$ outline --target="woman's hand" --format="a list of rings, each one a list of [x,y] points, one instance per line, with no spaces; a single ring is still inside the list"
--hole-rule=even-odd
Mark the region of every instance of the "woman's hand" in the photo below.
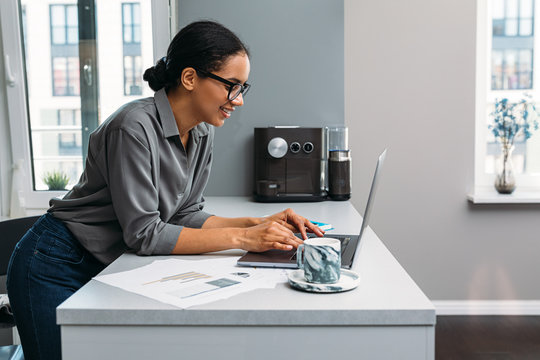
[[[307,239],[307,235],[306,230],[315,234],[320,237],[324,235],[325,232],[305,218],[295,213],[292,209],[289,208],[273,215],[263,218],[262,219],[262,223],[269,222],[276,222],[280,224],[290,230],[296,232],[300,232],[304,240]]]
[[[272,249],[291,250],[304,242],[294,235],[292,231],[278,222],[269,220],[258,225],[242,229],[242,235],[240,238],[241,244],[241,248],[248,251],[257,252],[262,252]]]

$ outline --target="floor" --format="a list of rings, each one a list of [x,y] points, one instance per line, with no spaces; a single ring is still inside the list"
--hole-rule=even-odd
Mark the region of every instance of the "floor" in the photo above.
[[[436,360],[517,360],[540,359],[540,316],[438,316],[436,326],[435,345]]]

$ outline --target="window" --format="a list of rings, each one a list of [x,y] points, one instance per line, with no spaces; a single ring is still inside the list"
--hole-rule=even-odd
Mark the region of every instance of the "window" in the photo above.
[[[63,192],[49,192],[42,180],[44,173],[51,171],[62,171],[70,177],[68,189],[77,182],[82,172],[87,150],[89,134],[122,104],[132,100],[131,95],[153,96],[153,92],[147,85],[142,83],[142,70],[154,64],[154,59],[165,55],[170,37],[169,30],[168,0],[142,0],[126,3],[119,0],[1,0],[0,13],[3,29],[9,29],[1,33],[7,65],[15,81],[9,83],[6,93],[10,123],[11,146],[14,162],[21,160],[27,166],[24,170],[23,196],[27,208],[46,208],[51,197],[61,195]],[[141,13],[153,15],[141,17]]]
[[[532,49],[517,49],[513,48],[497,49],[494,46],[492,53],[492,90],[527,89],[533,89],[532,76],[532,65],[533,53]]]
[[[53,96],[78,96],[80,91],[79,80],[79,63],[78,56],[79,52],[78,43],[78,12],[76,4],[66,5],[56,5],[50,5],[50,26],[51,44],[50,49],[52,69],[52,80]]]
[[[122,15],[123,37],[123,44],[141,44],[140,27],[141,29],[140,20],[140,3],[122,3]]]
[[[59,151],[59,155],[63,156],[68,155],[78,155],[81,153],[81,149],[82,143],[79,134],[73,133],[59,133],[59,146],[58,144]]]
[[[78,45],[78,12],[76,3],[69,5],[50,5],[50,23],[51,28],[50,32],[51,36],[51,42],[53,46],[60,45]]]
[[[141,38],[140,31],[141,27],[140,10],[140,3],[122,3],[122,20],[123,42],[124,66],[124,94],[128,96],[138,95],[142,95],[142,73],[141,50]]]
[[[124,95],[142,95],[142,73],[141,56],[124,56]]]
[[[75,156],[80,157],[82,153],[82,140],[80,128],[81,124],[80,119],[80,110],[76,109],[77,110],[58,110],[57,113],[59,135],[58,148],[58,155],[63,156]]]
[[[78,96],[80,91],[79,76],[79,62],[78,57],[52,57],[53,81],[53,96]]]
[[[540,110],[540,58],[536,50],[540,49],[540,37],[535,33],[540,20],[539,7],[535,0],[478,0],[477,61],[475,173],[475,188],[493,186],[496,161],[500,153],[500,146],[487,127],[491,120],[490,114],[493,110],[495,100],[505,98],[515,103],[529,94]],[[540,190],[540,130],[527,140],[516,138],[513,160],[518,186],[522,189],[533,188]]]
[[[532,69],[534,42],[534,4],[533,0],[492,0],[492,36],[491,65],[492,81],[491,90],[533,89]]]

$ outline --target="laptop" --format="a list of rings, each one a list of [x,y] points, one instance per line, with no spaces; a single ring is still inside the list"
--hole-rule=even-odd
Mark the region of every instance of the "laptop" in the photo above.
[[[351,268],[356,250],[359,245],[365,230],[367,228],[372,210],[379,179],[379,175],[385,159],[387,150],[385,149],[379,157],[373,178],[369,195],[365,210],[363,219],[359,234],[346,235],[334,234],[328,234],[327,237],[335,238],[341,240],[341,248],[342,268],[347,269]],[[238,266],[262,267],[287,268],[297,268],[296,255],[296,250],[285,251],[283,250],[274,249],[259,253],[253,252],[248,252],[237,261]],[[308,238],[317,236],[309,232]]]

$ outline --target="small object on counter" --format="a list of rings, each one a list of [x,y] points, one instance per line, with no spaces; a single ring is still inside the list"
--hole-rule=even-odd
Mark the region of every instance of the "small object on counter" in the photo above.
[[[332,230],[334,229],[332,225],[328,223],[319,222],[311,220],[310,221],[311,223],[318,226],[321,230],[326,231]]]

